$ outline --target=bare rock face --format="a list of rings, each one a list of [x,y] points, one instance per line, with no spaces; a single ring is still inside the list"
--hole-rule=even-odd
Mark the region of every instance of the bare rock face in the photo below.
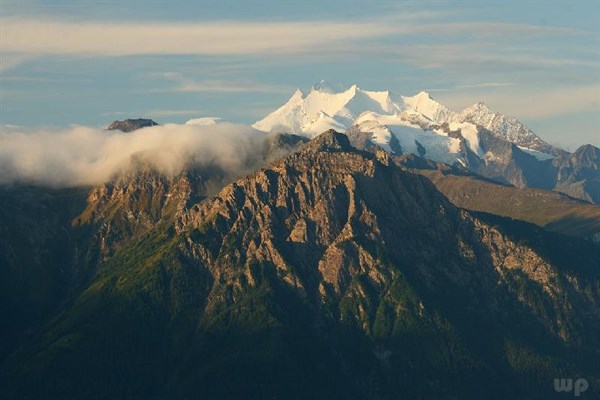
[[[107,129],[110,130],[119,130],[123,132],[129,132],[146,127],[156,126],[160,124],[158,124],[152,120],[148,119],[139,118],[137,119],[128,119],[121,121],[115,121],[110,124]]]
[[[592,145],[588,144],[580,147],[572,154],[564,155],[553,160],[552,164],[557,170],[556,177],[556,181],[554,190],[565,193],[571,196],[582,199],[596,204],[600,204],[600,149]]]
[[[555,155],[560,155],[565,154],[565,151],[555,147],[545,142],[526,126],[515,118],[491,111],[483,102],[478,102],[464,110],[456,116],[456,120],[470,122],[479,125],[492,132],[496,135],[505,138],[516,145]]]
[[[522,278],[541,288],[553,313],[539,315],[553,335],[568,341],[583,335],[569,319],[573,316],[571,302],[583,301],[584,294],[570,284],[571,278],[561,272],[535,248],[517,242],[499,228],[456,208],[426,179],[402,171],[394,165],[381,162],[376,155],[355,150],[349,143],[347,136],[330,131],[317,137],[298,152],[225,188],[218,196],[191,208],[176,229],[183,233],[199,229],[215,243],[235,242],[235,248],[205,246],[204,241],[189,243],[195,254],[205,254],[202,263],[220,276],[227,269],[231,281],[215,280],[222,289],[243,287],[250,282],[257,282],[255,265],[270,265],[276,275],[303,296],[319,303],[339,302],[348,296],[361,305],[370,289],[382,296],[399,275],[410,276],[431,293],[460,291],[477,286],[476,292],[463,292],[465,304],[473,302],[490,312],[500,303],[527,302],[511,291],[512,280]],[[366,314],[353,315],[368,333],[373,334],[373,319]],[[598,292],[593,302],[596,316],[600,315]],[[537,314],[539,310],[526,307],[530,313]]]
[[[110,183],[93,188],[88,195],[86,208],[72,222],[72,226],[79,229],[90,225],[94,230],[92,242],[98,244],[101,258],[105,261],[126,243],[129,239],[140,236],[162,221],[168,221],[177,213],[183,210],[194,192],[201,196],[207,192],[207,188],[213,180],[219,182],[219,176],[207,176],[199,171],[191,171],[171,177],[162,176],[151,169],[147,168],[129,175],[122,176]]]
[[[110,182],[93,188],[88,192],[86,208],[72,219],[72,227],[79,229],[92,229],[93,235],[92,243],[97,244],[101,259],[105,261],[130,240],[140,236],[159,224],[169,224],[178,218],[192,205],[218,193],[222,188],[243,174],[287,155],[308,140],[295,135],[276,134],[266,136],[262,148],[258,149],[256,157],[248,160],[246,166],[241,170],[227,170],[221,167],[208,165],[202,167],[190,165],[181,172],[172,176],[166,176],[156,171],[146,162],[140,159],[132,160],[132,165],[129,172],[117,176]]]

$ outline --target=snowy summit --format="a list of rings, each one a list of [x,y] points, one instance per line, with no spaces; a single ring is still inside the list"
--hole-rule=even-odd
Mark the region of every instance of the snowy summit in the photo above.
[[[479,129],[484,129],[529,151],[552,155],[556,155],[559,150],[546,143],[517,119],[493,112],[484,103],[477,103],[458,114],[434,100],[429,93],[423,91],[413,96],[402,96],[389,91],[372,91],[361,89],[356,84],[344,89],[339,85],[321,81],[313,86],[307,94],[298,88],[285,104],[254,124],[254,128],[267,132],[275,131],[293,133],[313,137],[329,129],[344,132],[354,126],[362,130],[366,129],[373,133],[373,141],[385,148],[389,149],[391,135],[395,136],[406,150],[415,150],[415,154],[427,143],[435,143],[435,153],[439,153],[439,157],[433,158],[446,162],[457,161],[452,154],[458,152],[460,144],[457,138],[449,136],[447,130],[460,130],[469,148],[476,154],[483,156],[479,147],[477,133]],[[439,128],[446,123],[446,129]]]

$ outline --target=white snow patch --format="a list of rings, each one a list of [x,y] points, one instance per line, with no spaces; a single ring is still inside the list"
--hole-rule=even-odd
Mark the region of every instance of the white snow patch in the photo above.
[[[313,137],[318,135],[330,129],[340,132],[345,132],[347,128],[344,124],[338,121],[334,118],[328,115],[324,111],[317,114],[316,119],[315,119],[306,124],[303,128],[303,133],[307,133]]]
[[[519,146],[518,146],[520,150],[521,150],[533,156],[537,159],[541,161],[547,160],[555,158],[555,156],[553,155],[534,150],[525,147]]]
[[[409,121],[402,119],[399,114],[389,115],[381,114],[371,111],[367,111],[359,115],[355,122],[356,124],[360,124],[366,121],[375,121],[379,124],[386,125],[400,125],[412,127],[421,129],[418,125],[414,125]]]
[[[403,125],[388,125],[388,128],[397,139],[402,147],[403,153],[413,153],[419,155],[418,147],[416,142],[420,143],[426,151],[424,157],[435,161],[453,164],[461,157],[460,148],[460,140],[458,139],[440,135],[430,131],[424,131],[420,128]]]
[[[392,138],[392,133],[387,126],[381,124],[377,121],[373,120],[368,120],[363,122],[359,125],[359,129],[364,132],[368,132],[372,133],[370,140],[375,144],[381,147],[385,150],[391,153],[393,152],[389,144]]]
[[[481,158],[483,158],[484,154],[480,146],[477,126],[471,123],[465,122],[462,123],[452,122],[449,126],[452,131],[460,130],[462,135],[465,139],[469,148],[477,155]]]

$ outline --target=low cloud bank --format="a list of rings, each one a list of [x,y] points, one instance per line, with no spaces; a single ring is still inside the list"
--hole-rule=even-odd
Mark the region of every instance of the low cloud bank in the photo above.
[[[78,126],[62,131],[39,130],[31,131],[4,129],[0,136],[0,184],[25,183],[56,187],[90,186],[105,183],[116,175],[128,172],[134,164],[134,160],[141,160],[148,163],[161,173],[167,175],[175,175],[188,165],[214,165],[231,172],[243,171],[250,161],[260,156],[264,134],[247,126],[223,123],[209,126],[181,125],[168,125],[145,128],[132,132],[109,131]]]

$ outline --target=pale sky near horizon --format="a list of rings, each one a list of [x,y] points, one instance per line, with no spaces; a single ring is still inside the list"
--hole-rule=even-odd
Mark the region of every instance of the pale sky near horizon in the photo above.
[[[545,140],[571,150],[587,142],[600,147],[600,1],[491,1],[487,2],[387,1],[278,1],[197,2],[185,1],[56,1],[0,0],[0,125],[63,127],[73,124],[105,126],[113,120],[134,117],[149,117],[160,123],[181,122],[194,117],[215,116],[234,122],[252,123],[282,105],[298,87],[305,90],[322,79],[372,90],[388,90],[410,96],[425,89],[432,97],[456,111],[478,101],[484,101],[490,108],[521,119]]]

